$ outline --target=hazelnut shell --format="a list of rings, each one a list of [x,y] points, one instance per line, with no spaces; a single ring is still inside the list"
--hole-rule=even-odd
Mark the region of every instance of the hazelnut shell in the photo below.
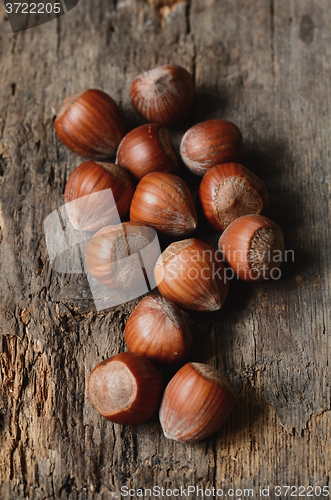
[[[191,171],[197,175],[202,176],[210,169],[215,166],[224,163],[235,162],[242,163],[244,152],[242,134],[236,125],[228,121],[214,119],[197,124],[189,129],[183,136],[180,147],[180,154],[184,163]]]
[[[187,357],[192,345],[192,334],[191,329],[183,313],[172,302],[165,298],[155,295],[150,295],[143,298],[128,318],[125,329],[125,337],[126,343],[130,351],[144,355],[156,364],[165,365],[179,364]]]
[[[130,96],[132,104],[139,114],[148,121],[160,124],[164,126],[175,126],[179,124],[188,116],[194,101],[194,85],[193,78],[187,70],[180,66],[172,64],[168,64],[145,72],[138,76],[133,82],[130,89]]]
[[[123,138],[118,148],[117,154],[116,163],[125,168],[136,178],[140,179],[151,172],[176,172],[179,168],[179,162],[175,153],[171,137],[169,131],[165,128],[155,123],[143,125],[134,129]]]
[[[215,229],[222,231],[234,220],[241,216],[251,214],[259,214],[266,211],[269,205],[269,196],[265,185],[255,174],[240,164],[234,163],[226,163],[214,167],[206,173],[201,182],[199,189],[199,198],[206,218]]]
[[[130,211],[130,217],[131,221],[139,222],[153,228],[162,234],[177,237],[184,237],[193,233],[197,226],[198,221],[193,199],[190,190],[184,181],[176,175],[162,172],[153,172],[143,177],[139,182],[132,200]]]
[[[159,414],[161,424],[165,437],[184,443],[191,443],[199,441],[209,436],[219,429],[229,415],[235,402],[235,396],[229,383],[222,373],[210,366],[199,363],[187,363],[176,373],[167,386],[164,393]]]
[[[54,123],[56,132],[60,140],[73,152],[84,157],[101,160],[114,156],[117,148],[125,132],[124,119],[121,110],[115,101],[107,94],[99,90],[94,89],[90,89],[78,95],[68,97],[64,102],[58,113]]]
[[[262,281],[273,276],[274,270],[278,270],[282,261],[284,249],[284,239],[282,230],[277,224],[266,217],[259,215],[247,215],[239,218],[232,222],[222,234],[219,240],[219,248],[228,264],[230,265],[239,279],[246,281]]]
[[[146,285],[146,277],[152,276],[154,266],[159,254],[159,245],[150,245],[156,237],[156,233],[153,229],[134,222],[123,222],[122,224],[111,226],[107,226],[98,231],[91,239],[86,247],[85,254],[85,260],[88,270],[97,281],[108,288],[118,290],[133,290],[138,289]],[[144,250],[143,264],[143,273],[140,262],[140,252]]]
[[[124,352],[98,364],[93,370],[89,378],[88,387],[89,396],[92,403],[99,413],[108,420],[121,424],[136,424],[144,422],[150,418],[156,411],[160,400],[162,384],[160,374],[150,360],[136,353]]]
[[[168,246],[158,259],[154,271],[155,281],[162,295],[172,301],[178,306],[185,309],[199,311],[214,311],[220,309],[223,305],[229,290],[229,282],[226,278],[226,272],[223,263],[211,246],[204,242],[197,239],[188,239],[176,242]]]
[[[64,197],[68,215],[75,229],[90,231],[97,230],[106,225],[116,224],[120,223],[121,218],[128,212],[134,191],[134,187],[129,175],[126,170],[114,164],[108,163],[102,163],[94,161],[87,161],[79,166],[73,171],[68,180],[65,189]]]

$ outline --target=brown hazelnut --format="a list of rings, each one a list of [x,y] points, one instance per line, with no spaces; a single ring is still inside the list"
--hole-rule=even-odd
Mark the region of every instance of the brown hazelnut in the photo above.
[[[172,64],[168,64],[145,72],[137,77],[132,84],[130,90],[130,96],[133,107],[137,110],[140,115],[148,121],[160,124],[166,126],[175,126],[182,122],[188,115],[194,100],[194,85],[192,76],[183,67]]]
[[[209,365],[198,363],[187,363],[176,373],[167,386],[164,393],[159,414],[161,424],[165,437],[184,443],[191,443],[199,441],[209,436],[219,429],[229,415],[235,403],[235,396],[229,383],[223,374]]]
[[[253,173],[242,165],[235,163],[226,163],[214,167],[206,173],[201,182],[199,189],[199,197],[205,216],[212,226],[218,230],[223,231],[232,222],[237,218],[244,215],[253,214],[259,214],[267,210],[269,203],[269,196],[266,188],[263,182]]]
[[[191,349],[192,341],[192,334],[191,329],[183,313],[170,301],[166,298],[154,295],[150,295],[143,298],[128,318],[125,329],[125,341],[130,351],[138,353],[145,356],[155,363],[165,365],[179,364],[185,359]]]
[[[146,277],[152,276],[154,266],[159,254],[159,246],[151,244],[156,237],[155,231],[147,226],[143,226],[134,222],[123,222],[122,224],[113,226],[107,226],[98,231],[91,239],[86,247],[85,254],[85,259],[88,270],[95,279],[103,285],[111,289],[122,290],[133,290],[138,289],[146,285]],[[140,261],[142,250],[144,254],[143,263],[144,267],[142,272]],[[135,260],[129,257],[135,255]]]
[[[223,305],[228,293],[229,285],[223,263],[211,246],[204,242],[197,239],[187,239],[181,241],[175,242],[168,246],[158,259],[154,271],[155,281],[161,294],[173,302],[181,308],[198,311],[214,311],[220,309]]]
[[[219,240],[219,247],[224,257],[235,273],[238,278],[245,281],[262,281],[266,279],[279,277],[279,268],[283,259],[284,247],[284,239],[282,230],[277,224],[264,216],[256,215],[247,215],[239,218],[232,222],[222,234]]]
[[[189,129],[183,136],[180,147],[180,154],[184,163],[191,171],[197,175],[202,176],[210,169],[215,166],[223,163],[236,162],[241,163],[243,159],[243,142],[242,135],[238,127],[231,122],[217,119],[213,119],[198,124]]]
[[[125,132],[124,121],[122,113],[119,107],[113,99],[107,94],[99,90],[94,89],[90,89],[80,94],[68,97],[64,102],[58,113],[54,124],[56,132],[60,140],[71,150],[75,153],[84,157],[101,160],[114,156],[117,148]]]
[[[170,236],[179,237],[187,236],[193,233],[197,226],[197,216],[191,192],[185,182],[177,176],[172,174],[161,172],[153,172],[143,177],[139,182],[132,200],[130,211],[130,219],[153,228],[162,234]]]
[[[98,412],[108,420],[120,424],[136,424],[144,422],[150,418],[155,412],[158,406],[161,394],[162,383],[160,375],[150,360],[138,354],[129,352],[124,352],[98,364],[91,373],[88,384],[88,389],[90,400]]]
[[[136,128],[127,134],[120,143],[117,153],[116,163],[125,168],[135,177],[140,179],[147,174],[154,171],[167,172],[172,172],[179,169],[179,163],[175,153],[171,137],[168,130],[157,124],[147,124]]]
[[[65,189],[64,197],[69,218],[74,228],[78,230],[82,230],[91,231],[99,229],[108,224],[118,224],[122,221],[119,219],[128,213],[134,190],[134,186],[127,171],[117,165],[109,163],[102,163],[94,161],[87,161],[79,166],[73,171],[68,180]]]

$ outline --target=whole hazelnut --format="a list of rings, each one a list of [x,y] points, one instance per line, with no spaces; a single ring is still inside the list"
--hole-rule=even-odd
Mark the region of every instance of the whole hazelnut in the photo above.
[[[156,364],[166,365],[179,364],[185,359],[191,349],[192,341],[192,334],[191,329],[183,313],[170,301],[166,298],[154,295],[150,295],[143,298],[128,318],[125,329],[125,341],[130,351],[144,355]]]
[[[198,363],[187,363],[176,373],[167,386],[164,393],[159,414],[161,424],[165,437],[184,443],[191,443],[199,441],[209,436],[219,429],[229,415],[235,403],[235,396],[229,383],[223,374],[209,365]]]
[[[232,222],[240,216],[251,214],[259,214],[267,210],[269,203],[269,196],[266,188],[263,182],[252,172],[240,164],[234,163],[226,163],[214,167],[206,173],[201,182],[199,189],[199,197],[205,216],[212,226],[218,230],[223,231]]]
[[[64,197],[69,218],[74,228],[78,230],[82,230],[91,231],[99,229],[108,224],[116,224],[120,223],[120,218],[124,216],[128,212],[134,191],[134,187],[129,175],[126,170],[114,164],[91,161],[87,161],[79,166],[73,171],[68,180],[65,189]]]
[[[282,230],[277,224],[264,216],[256,215],[247,215],[239,218],[232,222],[222,234],[219,240],[219,248],[227,262],[231,267],[239,279],[246,281],[262,281],[271,277],[279,276],[278,270],[283,259],[284,247],[284,239]]]
[[[161,394],[162,383],[160,375],[150,360],[145,357],[135,353],[128,352],[124,352],[98,364],[93,370],[89,378],[88,387],[89,396],[92,403],[98,412],[108,420],[120,424],[136,424],[144,422],[150,418],[155,412],[158,406]]]
[[[166,126],[175,126],[182,122],[187,116],[193,104],[194,98],[194,87],[193,78],[187,70],[180,66],[173,64],[168,64],[145,72],[138,76],[131,85],[130,92],[130,96],[133,107],[137,110],[140,115],[148,121],[160,124]]]
[[[130,211],[130,219],[153,228],[162,234],[170,236],[181,237],[190,235],[197,228],[197,216],[191,192],[185,182],[177,176],[172,174],[161,172],[153,172],[143,177],[139,182],[132,200]]]
[[[228,293],[229,285],[223,263],[211,246],[204,242],[197,239],[188,239],[175,242],[168,246],[158,259],[154,271],[155,281],[161,294],[173,302],[181,308],[198,311],[214,311],[220,309],[223,305]]]
[[[179,169],[179,162],[175,153],[171,137],[169,131],[157,124],[147,124],[136,128],[127,134],[120,143],[117,153],[116,163],[125,168],[135,177],[140,179],[149,173],[156,171],[165,172],[172,172]]]
[[[180,154],[184,163],[191,171],[197,175],[202,176],[210,169],[215,166],[223,163],[236,162],[241,163],[243,159],[243,142],[242,135],[238,127],[231,122],[217,119],[213,119],[198,124],[189,129],[183,136],[180,147]]]
[[[114,156],[117,148],[125,132],[124,119],[121,110],[115,101],[107,94],[99,90],[94,89],[90,89],[80,94],[68,97],[64,102],[58,113],[54,124],[56,132],[60,140],[73,152],[84,157],[101,160]]]
[[[123,222],[122,224],[111,226],[106,226],[93,235],[86,247],[85,254],[85,260],[88,270],[97,281],[108,288],[118,290],[136,290],[146,285],[146,277],[152,276],[154,266],[159,254],[159,244],[154,244],[155,238],[157,242],[156,232],[153,229],[134,222]],[[141,254],[143,254],[143,269],[140,263]]]

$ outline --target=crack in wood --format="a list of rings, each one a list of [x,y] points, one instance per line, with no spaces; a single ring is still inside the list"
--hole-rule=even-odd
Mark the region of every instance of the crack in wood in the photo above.
[[[0,204],[0,244],[2,243],[4,236],[4,222],[2,214],[1,203]]]
[[[191,26],[191,21],[190,17],[191,13],[191,0],[187,0],[186,5],[185,13],[186,23],[186,35],[190,35],[192,31]]]
[[[275,85],[275,75],[276,77],[275,70],[275,0],[270,0],[270,12],[271,42],[271,62],[272,68],[273,82],[274,87]]]

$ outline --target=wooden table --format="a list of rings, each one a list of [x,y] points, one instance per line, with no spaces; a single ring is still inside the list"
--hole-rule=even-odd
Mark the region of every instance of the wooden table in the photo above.
[[[331,465],[330,430],[330,253],[331,146],[330,142],[331,10],[328,0],[190,0],[177,2],[132,0],[84,0],[67,15],[45,25],[13,35],[6,17],[4,5],[0,4],[0,256],[0,325],[1,341],[0,364],[1,388],[0,411],[0,497],[6,499],[86,498],[111,499],[124,485],[132,488],[197,486],[207,488],[254,489],[254,498],[259,498],[259,487],[270,487],[269,498],[280,498],[275,487],[285,485],[321,487],[329,485]],[[243,132],[246,150],[245,164],[264,180],[272,197],[269,216],[283,227],[288,250],[294,250],[282,267],[282,279],[254,285],[234,282],[225,306],[219,313],[190,315],[195,341],[190,359],[209,363],[225,373],[237,394],[236,408],[218,434],[195,445],[183,445],[163,438],[157,418],[141,426],[125,427],[110,424],[97,414],[87,397],[87,380],[95,363],[125,349],[123,334],[125,321],[139,300],[97,313],[84,275],[59,274],[50,267],[43,227],[46,216],[62,205],[65,180],[81,161],[57,140],[52,123],[63,98],[92,87],[104,90],[120,103],[129,129],[143,123],[130,106],[129,85],[140,71],[168,62],[180,63],[195,75],[196,101],[190,120],[173,134],[177,147],[184,131],[194,123],[216,117],[234,121]],[[199,235],[216,245],[217,235],[202,220]],[[200,179],[191,176],[189,181],[195,193]]]

